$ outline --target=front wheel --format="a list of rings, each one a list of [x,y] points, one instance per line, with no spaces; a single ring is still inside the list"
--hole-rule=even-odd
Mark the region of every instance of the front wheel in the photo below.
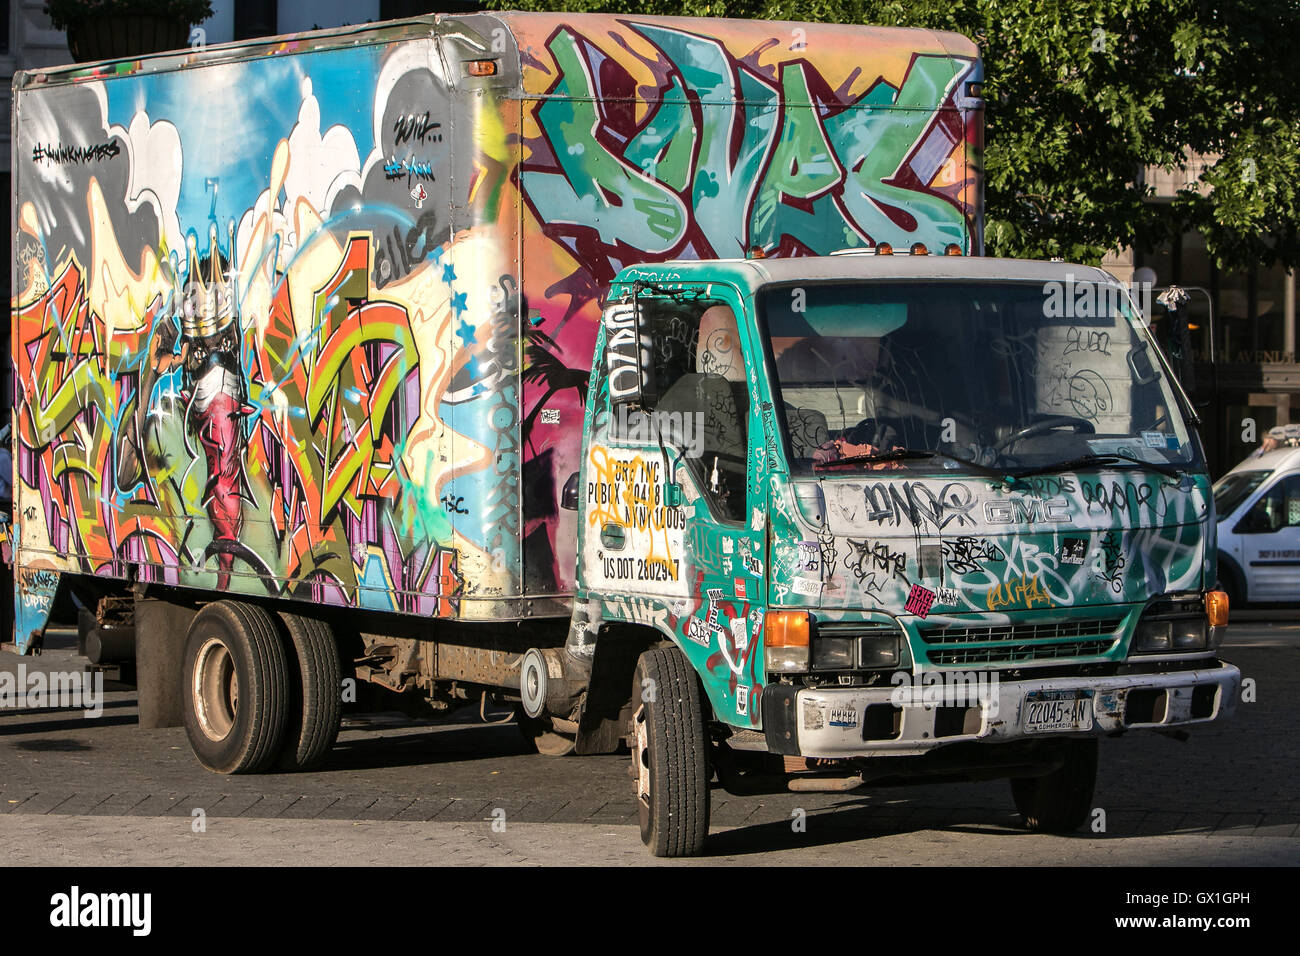
[[[1034,831],[1063,834],[1075,831],[1086,822],[1091,811],[1098,763],[1098,740],[1093,739],[1070,739],[1062,742],[1063,764],[1044,776],[1012,779],[1011,786],[1014,802],[1025,826]]]
[[[641,654],[636,669],[632,696],[633,708],[630,737],[641,838],[653,855],[663,857],[696,856],[702,851],[708,829],[710,806],[709,742],[706,729],[704,693],[698,677],[683,654],[677,648],[656,648]]]

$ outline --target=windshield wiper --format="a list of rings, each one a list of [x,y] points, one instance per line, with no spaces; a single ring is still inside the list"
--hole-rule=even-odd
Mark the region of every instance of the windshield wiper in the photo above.
[[[943,452],[928,450],[895,449],[891,451],[836,459],[813,464],[814,471],[852,464],[931,459],[938,457],[959,463],[970,468],[976,472],[991,477],[1003,477],[1004,471],[988,467],[971,460]]]
[[[1004,472],[1009,477],[1017,479],[1051,472],[1071,470],[1086,466],[1115,464],[1122,461],[1148,468],[1168,477],[1177,479],[1186,474],[1185,470],[1171,465],[1156,463],[1118,452],[1100,454],[1094,453],[1051,464]]]

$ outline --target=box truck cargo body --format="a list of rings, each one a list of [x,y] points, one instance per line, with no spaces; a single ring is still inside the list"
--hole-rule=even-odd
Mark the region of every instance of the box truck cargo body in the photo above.
[[[14,84],[14,352],[18,647],[38,636],[52,581],[69,574],[468,622],[567,616],[574,583],[575,523],[559,506],[563,484],[580,462],[582,410],[603,289],[624,264],[673,258],[806,255],[880,240],[978,247],[978,55],[970,42],[953,35],[879,28],[705,20],[506,14],[438,18],[19,75]]]

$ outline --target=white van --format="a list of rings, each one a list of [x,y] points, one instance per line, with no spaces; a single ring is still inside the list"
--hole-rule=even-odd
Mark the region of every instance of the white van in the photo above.
[[[1213,493],[1218,535],[1218,570],[1220,586],[1230,594],[1230,607],[1250,602],[1300,602],[1300,448],[1284,447],[1245,459],[1214,484]]]

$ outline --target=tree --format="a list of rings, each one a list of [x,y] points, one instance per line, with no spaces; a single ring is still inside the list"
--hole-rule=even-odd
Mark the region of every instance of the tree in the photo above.
[[[961,32],[980,43],[986,72],[986,236],[990,254],[1097,262],[1109,250],[1125,246],[1151,250],[1184,230],[1200,230],[1220,267],[1300,263],[1300,78],[1285,66],[1300,35],[1300,5],[1293,0],[1244,0],[1218,5],[1198,0],[1084,0],[1071,4],[1030,0],[791,0],[566,0],[569,9],[635,15],[733,16],[926,27]],[[1150,167],[1171,171],[1186,166],[1192,153],[1214,159],[1199,177],[1209,194],[1187,189],[1171,202],[1152,202],[1141,171]],[[553,0],[488,0],[501,7],[553,10]]]

